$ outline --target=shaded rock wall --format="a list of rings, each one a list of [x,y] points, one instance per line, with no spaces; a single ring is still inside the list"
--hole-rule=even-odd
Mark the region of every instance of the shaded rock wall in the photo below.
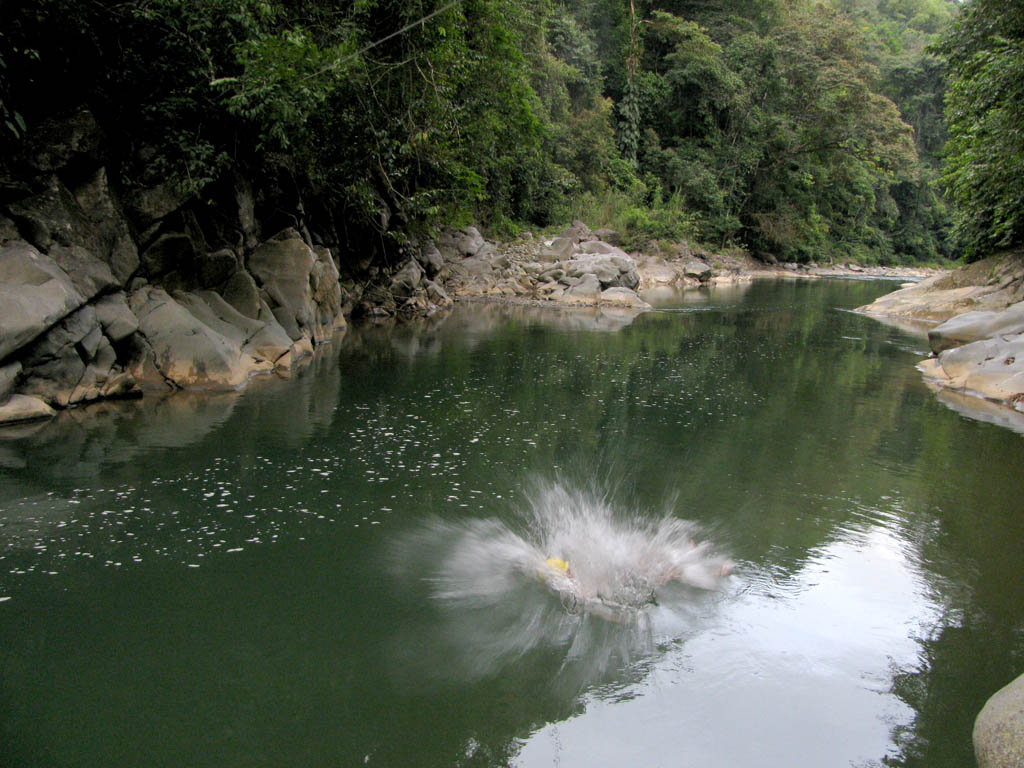
[[[254,374],[276,370],[286,374],[292,363],[344,326],[345,296],[340,285],[338,264],[330,248],[313,244],[307,232],[288,226],[262,239],[255,212],[252,186],[239,181],[225,206],[206,216],[195,200],[175,188],[119,189],[110,181],[102,132],[87,111],[44,125],[26,143],[20,167],[5,170],[0,185],[0,424],[37,417],[60,409],[105,398],[136,396],[144,391],[196,387],[222,389],[239,388]]]

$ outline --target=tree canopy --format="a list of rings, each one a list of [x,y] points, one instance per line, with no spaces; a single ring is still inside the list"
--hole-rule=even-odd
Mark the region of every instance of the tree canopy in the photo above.
[[[355,241],[398,243],[417,229],[478,221],[499,231],[555,223],[575,216],[623,228],[631,244],[687,238],[789,260],[913,261],[951,255],[950,212],[941,195],[940,172],[954,204],[957,236],[972,253],[1020,241],[1023,192],[1020,183],[1024,13],[990,0],[970,0],[945,38],[959,6],[951,0],[360,0],[340,4],[321,0],[128,0],[88,3],[71,0],[13,0],[0,7],[0,124],[8,160],[33,128],[48,117],[88,106],[112,140],[118,183],[131,187],[170,181],[200,198],[224,178],[243,176],[265,185],[303,188],[321,214]],[[945,96],[944,66],[952,76]]]

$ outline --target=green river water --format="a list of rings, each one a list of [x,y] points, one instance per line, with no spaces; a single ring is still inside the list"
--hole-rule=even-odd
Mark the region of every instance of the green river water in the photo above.
[[[927,390],[913,366],[928,350],[924,336],[846,311],[896,287],[891,282],[761,282],[741,288],[655,297],[663,310],[640,315],[461,304],[448,317],[400,326],[355,327],[287,380],[259,379],[244,393],[153,398],[71,411],[53,422],[0,433],[0,766],[47,766],[701,766],[972,766],[972,721],[989,695],[1024,671],[1024,437],[1010,429],[961,416]],[[525,568],[509,568],[528,542],[544,558],[546,525],[559,525],[574,563],[597,551],[628,559],[653,541],[657,520],[692,521],[695,542],[736,565],[713,589],[668,585],[623,621],[569,606]],[[488,593],[453,598],[453,583]]]

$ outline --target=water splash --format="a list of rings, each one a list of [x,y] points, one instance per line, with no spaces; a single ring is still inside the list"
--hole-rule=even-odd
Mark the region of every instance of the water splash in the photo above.
[[[531,651],[558,649],[562,674],[572,665],[581,684],[592,683],[607,672],[654,650],[653,613],[669,611],[677,618],[692,615],[696,606],[707,606],[705,598],[725,585],[734,564],[703,537],[699,525],[669,515],[657,516],[615,508],[608,496],[559,482],[537,481],[526,497],[527,503],[508,520],[493,518],[453,521],[431,519],[396,543],[392,560],[402,580],[420,578],[432,603],[440,608],[443,617],[437,638],[444,647],[458,646],[454,657],[474,676],[488,674]],[[438,649],[449,661],[454,656]]]

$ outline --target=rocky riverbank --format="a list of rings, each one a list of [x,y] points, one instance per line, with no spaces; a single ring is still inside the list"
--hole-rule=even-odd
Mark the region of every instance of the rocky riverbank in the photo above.
[[[880,298],[873,303],[857,310],[884,320],[911,320],[929,324],[928,336],[933,355],[918,365],[927,382],[936,389],[1024,413],[1024,253],[1010,253],[984,260],[947,274],[939,275]],[[989,413],[978,417],[1005,423],[998,415]]]
[[[410,238],[400,247],[372,237],[365,253],[352,251],[353,237],[335,222],[339,213],[321,208],[314,191],[297,189],[291,178],[236,179],[204,189],[204,200],[168,185],[145,188],[127,185],[113,169],[118,163],[95,119],[86,111],[41,125],[26,141],[16,166],[0,168],[0,425],[51,416],[57,411],[101,400],[186,389],[238,390],[259,373],[289,374],[293,365],[356,318],[396,318],[431,315],[462,299],[513,301],[640,312],[651,308],[638,293],[662,286],[689,287],[759,278],[811,278],[828,275],[914,277],[908,272],[763,263],[741,253],[714,254],[682,244],[627,254],[616,231],[591,229],[578,221],[555,237],[524,236],[507,243],[488,241],[474,228],[440,232],[433,240]],[[380,226],[388,227],[389,207],[382,202]]]

